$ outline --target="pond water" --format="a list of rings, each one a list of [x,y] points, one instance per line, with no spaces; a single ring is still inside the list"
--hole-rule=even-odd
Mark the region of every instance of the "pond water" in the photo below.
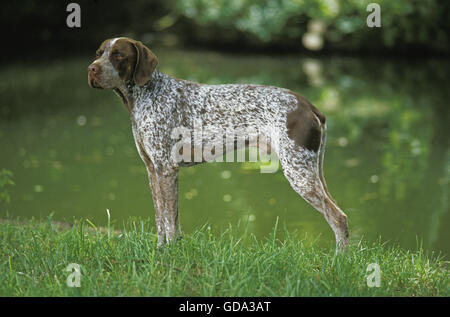
[[[448,80],[450,64],[447,60],[388,61],[369,58],[332,57],[314,58],[294,56],[244,55],[155,49],[160,61],[160,70],[177,77],[211,84],[239,82],[282,86],[302,94],[327,115],[328,136],[324,170],[330,192],[348,216],[352,241],[380,239],[413,250],[422,242],[425,249],[440,252],[448,258],[450,247],[449,179],[450,175]],[[116,228],[129,217],[153,218],[153,206],[145,169],[136,151],[127,112],[113,91],[92,90],[88,87],[86,69],[91,57],[57,60],[36,65],[18,64],[1,67],[0,140],[0,167],[13,171],[16,185],[10,189],[11,203],[0,205],[0,219],[8,215],[19,217],[46,217],[53,212],[53,219],[72,222],[74,218],[87,218],[99,226],[106,223],[106,209],[110,210]],[[334,237],[324,218],[291,189],[281,170],[274,174],[261,174],[256,163],[210,163],[182,169],[180,174],[179,205],[181,226],[184,232],[190,232],[207,223],[217,232],[222,232],[230,225],[244,227],[258,238],[268,237],[278,219],[281,239],[284,226],[290,231],[308,239],[317,239],[324,247],[333,245]]]

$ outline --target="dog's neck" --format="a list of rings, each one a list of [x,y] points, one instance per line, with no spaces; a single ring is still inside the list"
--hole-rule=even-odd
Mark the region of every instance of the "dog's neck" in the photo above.
[[[126,108],[130,114],[134,111],[135,105],[137,100],[141,99],[144,95],[148,97],[155,94],[163,87],[169,76],[155,69],[150,79],[147,83],[142,86],[138,86],[131,80],[118,87],[113,89],[116,94],[120,97]]]

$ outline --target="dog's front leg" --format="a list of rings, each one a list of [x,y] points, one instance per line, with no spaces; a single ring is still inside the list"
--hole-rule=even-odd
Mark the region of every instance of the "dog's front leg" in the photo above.
[[[158,245],[160,246],[164,244],[165,240],[165,232],[164,217],[162,216],[162,212],[164,208],[163,205],[163,201],[162,201],[160,188],[155,171],[148,169],[150,188],[151,186],[152,196],[155,213],[155,222],[157,231]]]
[[[156,184],[158,188],[158,193],[157,198],[158,202],[160,223],[164,234],[162,235],[158,234],[158,244],[168,243],[178,238],[181,234],[178,218],[178,170],[165,170],[156,172]]]

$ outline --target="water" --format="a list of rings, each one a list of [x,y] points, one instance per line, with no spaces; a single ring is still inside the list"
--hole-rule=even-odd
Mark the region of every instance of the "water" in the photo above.
[[[160,70],[178,77],[212,84],[238,82],[276,85],[292,89],[305,96],[327,115],[328,137],[324,168],[329,190],[348,216],[352,241],[380,239],[413,250],[422,240],[424,248],[448,255],[450,251],[449,177],[450,173],[448,90],[449,60],[387,61],[365,58],[326,58],[316,59],[294,56],[221,55],[216,53],[169,50],[155,50],[160,60]],[[126,219],[133,217],[153,218],[153,206],[145,169],[136,151],[126,110],[112,91],[93,90],[88,87],[86,70],[90,57],[67,60],[57,60],[37,65],[11,65],[1,67],[0,140],[0,167],[13,171],[16,185],[10,189],[12,203],[0,205],[0,218],[7,214],[22,217],[45,217],[53,212],[53,219],[70,222],[75,218],[87,218],[98,225],[105,225],[107,207],[117,227]],[[212,163],[182,169],[180,175],[179,199],[180,221],[184,232],[189,232],[207,223],[217,232],[238,224],[262,239],[270,235],[278,216],[281,239],[283,226],[302,237],[316,239],[325,246],[333,244],[334,236],[322,216],[293,191],[280,171],[274,174],[261,174],[255,163]]]

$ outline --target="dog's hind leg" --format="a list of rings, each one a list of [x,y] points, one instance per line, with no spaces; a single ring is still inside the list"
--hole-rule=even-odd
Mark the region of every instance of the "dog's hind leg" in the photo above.
[[[338,223],[342,228],[343,235],[342,236],[342,240],[343,242],[341,246],[343,249],[347,245],[349,236],[347,218],[346,214],[339,208],[336,202],[331,195],[328,190],[327,186],[326,181],[323,174],[323,163],[325,150],[327,131],[326,124],[321,125],[321,142],[318,155],[318,165],[317,169],[319,174],[319,177],[323,187],[324,191],[326,194],[329,201],[331,208],[335,210],[334,213],[337,214],[337,218],[342,218]]]
[[[328,193],[322,171],[323,154],[324,146],[320,146],[317,152],[305,149],[292,143],[292,140],[286,139],[279,155],[284,174],[288,180],[293,189],[299,194],[311,205],[323,215],[335,234],[337,249],[344,249],[348,242],[348,230],[347,217],[344,212],[340,209]]]

